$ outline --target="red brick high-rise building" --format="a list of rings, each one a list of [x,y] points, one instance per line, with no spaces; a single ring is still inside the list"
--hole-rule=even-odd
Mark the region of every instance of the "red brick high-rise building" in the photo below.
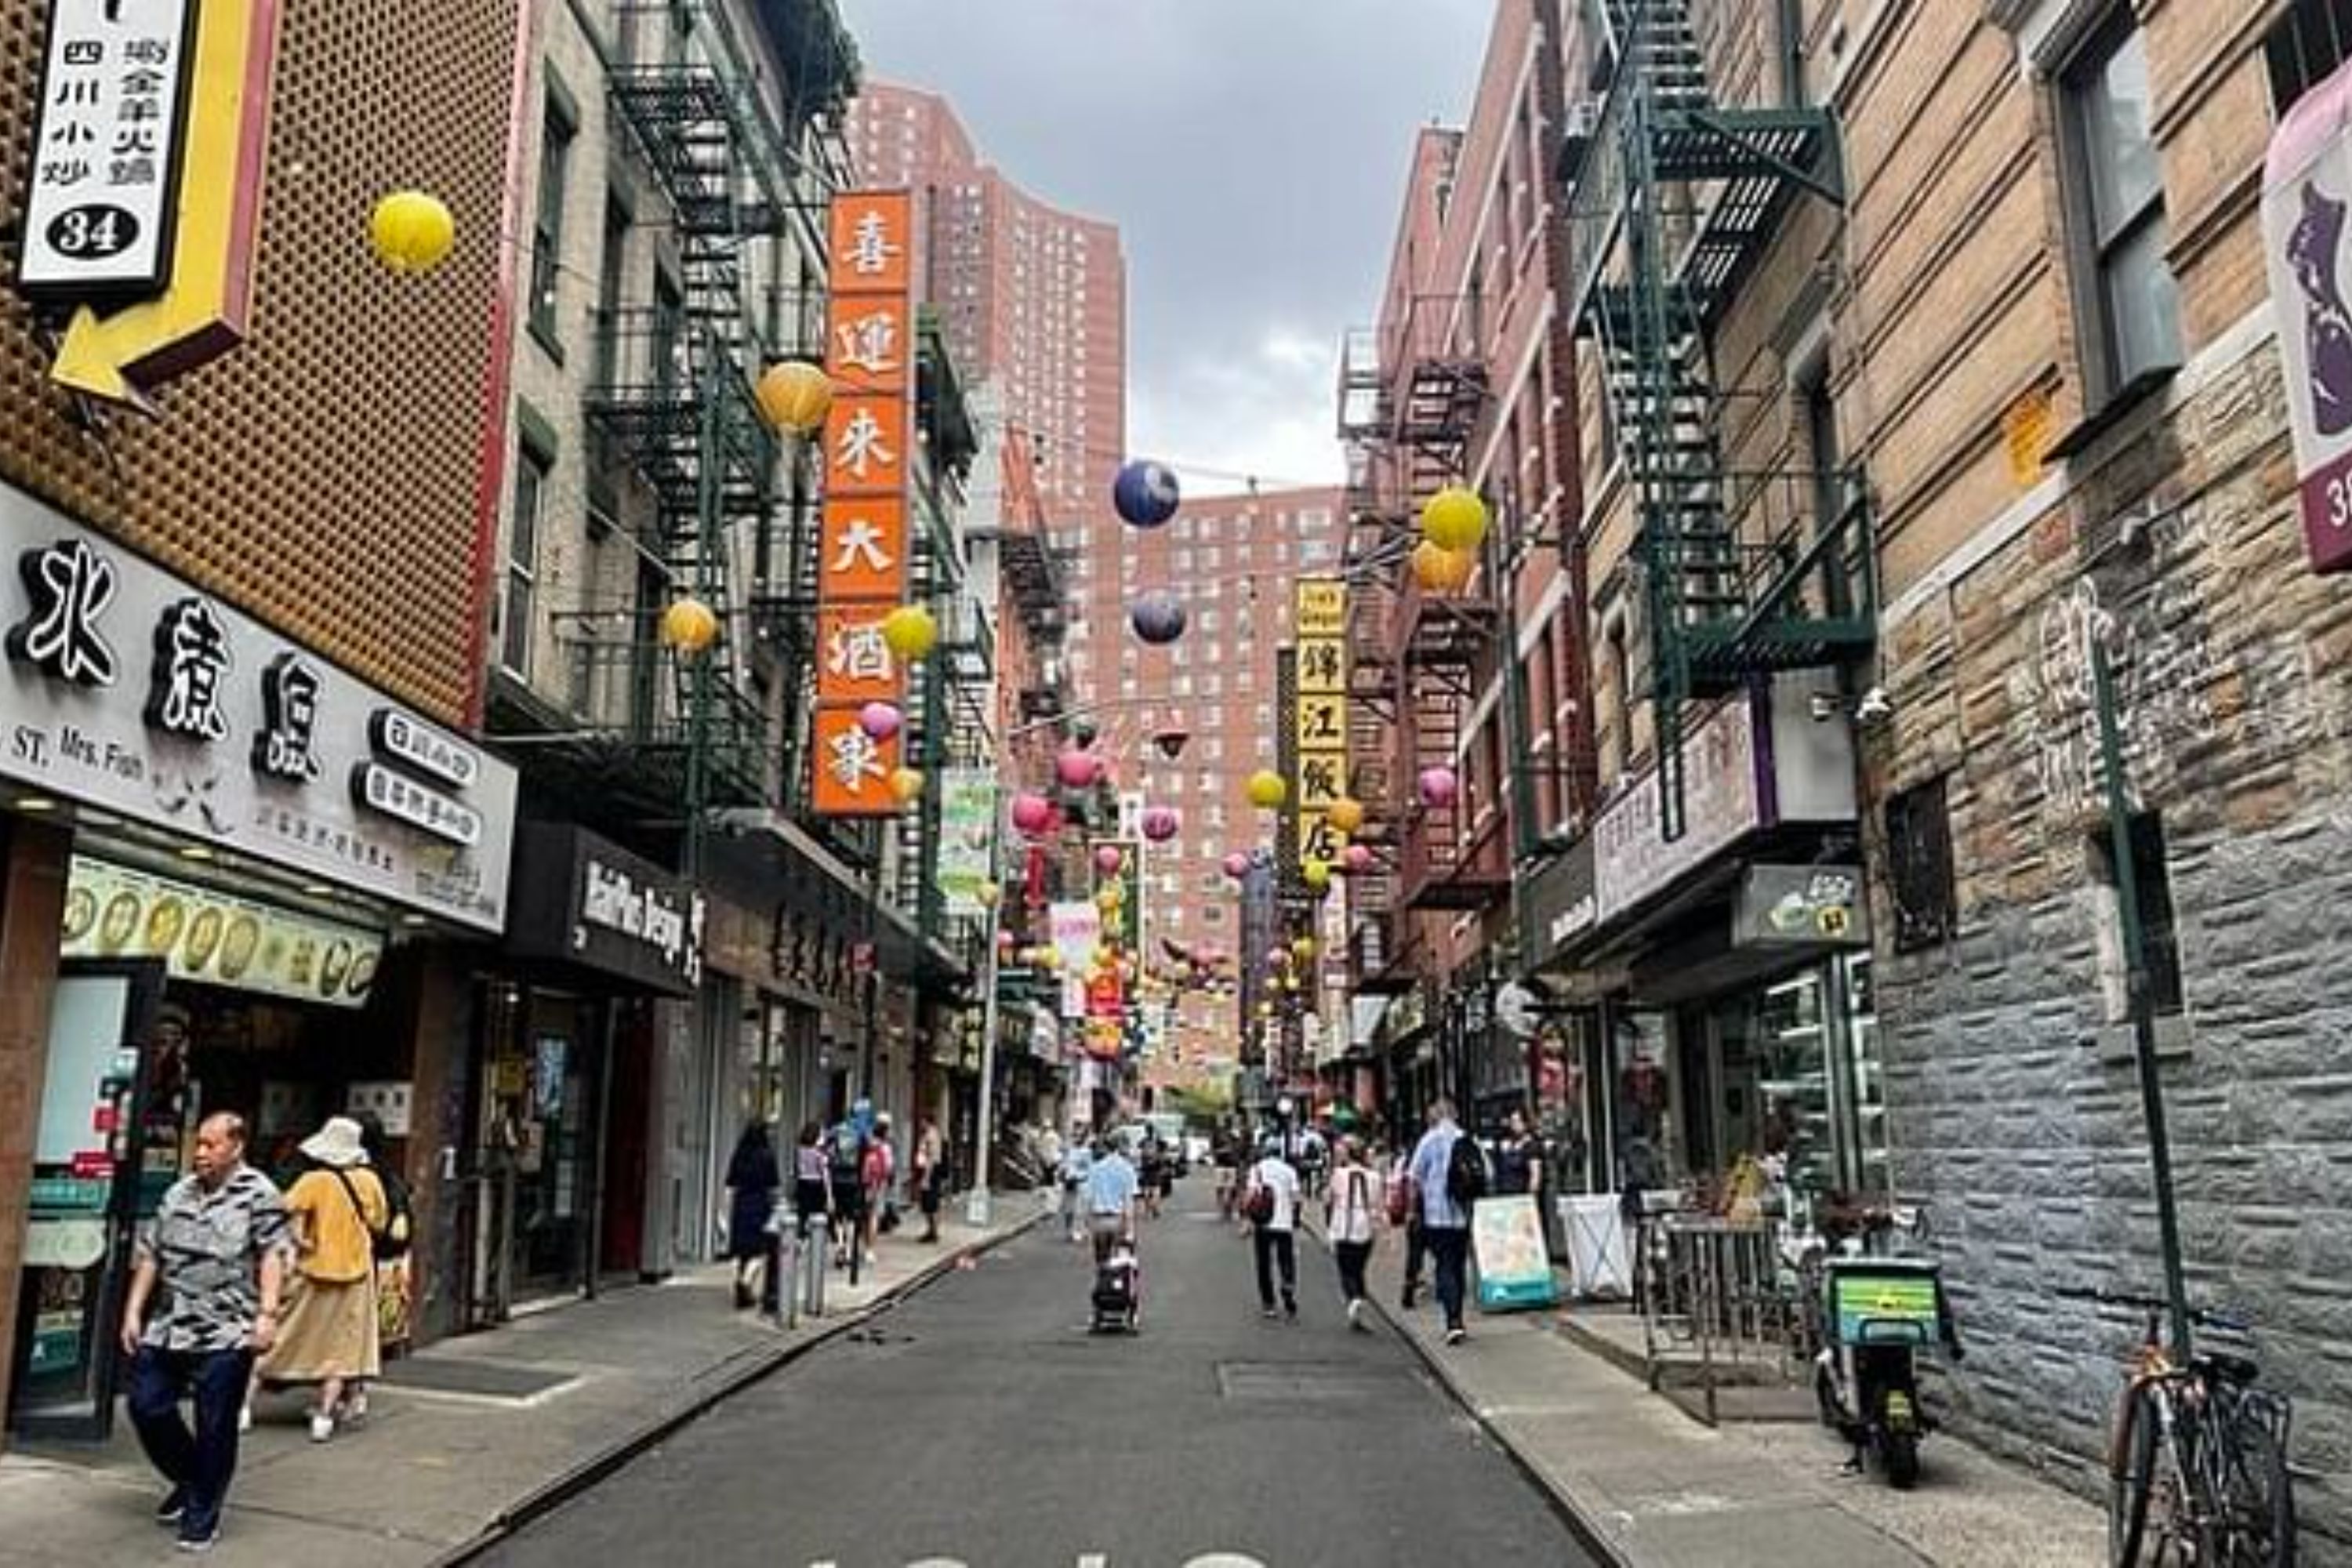
[[[1066,212],[1031,195],[983,160],[950,104],[939,94],[870,81],[851,108],[848,129],[852,155],[862,184],[913,187],[929,208],[927,276],[918,290],[942,318],[951,354],[967,379],[996,387],[1004,425],[1024,431],[1036,461],[1039,492],[1050,515],[1059,519],[1110,520],[1109,490],[1125,447],[1126,275],[1117,226]]]

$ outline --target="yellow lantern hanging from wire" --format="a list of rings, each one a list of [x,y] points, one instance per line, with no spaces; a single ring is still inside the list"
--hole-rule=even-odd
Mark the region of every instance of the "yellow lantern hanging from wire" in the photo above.
[[[1311,858],[1302,863],[1301,877],[1305,885],[1309,890],[1319,893],[1328,889],[1330,879],[1330,868],[1328,863],[1320,859]]]
[[[413,275],[427,271],[447,258],[455,245],[455,218],[446,205],[428,193],[411,189],[392,192],[380,199],[371,213],[369,228],[372,247],[380,262],[395,274]]]
[[[1258,809],[1272,810],[1279,808],[1287,798],[1287,785],[1280,774],[1271,770],[1262,769],[1252,773],[1247,781],[1246,793],[1249,802]]]
[[[902,766],[893,771],[888,781],[894,796],[901,805],[911,805],[919,799],[923,793],[926,781],[924,773],[918,769]]]
[[[1312,961],[1317,955],[1319,947],[1312,936],[1300,936],[1292,942],[1292,952],[1297,960],[1303,963]]]
[[[689,596],[675,600],[664,611],[659,623],[659,635],[664,645],[685,656],[691,657],[703,653],[716,641],[719,631],[718,616],[706,603]]]
[[[902,663],[921,659],[937,643],[938,630],[936,619],[928,609],[917,605],[903,605],[891,611],[881,622],[881,634],[891,653]]]
[[[1466,552],[1474,550],[1483,542],[1488,524],[1487,510],[1482,499],[1473,490],[1457,485],[1443,488],[1424,504],[1422,514],[1422,531],[1425,541],[1447,552]]]
[[[1334,801],[1327,809],[1326,817],[1331,827],[1341,835],[1353,835],[1361,827],[1365,819],[1365,809],[1360,802],[1351,797],[1343,796]]]
[[[772,428],[804,437],[823,426],[833,404],[834,390],[831,378],[820,365],[805,361],[786,359],[766,368],[755,387],[755,396],[763,417]]]
[[[1475,567],[1475,558],[1472,552],[1447,550],[1428,540],[1424,540],[1414,547],[1411,558],[1414,576],[1421,587],[1429,592],[1442,594],[1453,593],[1466,585]]]

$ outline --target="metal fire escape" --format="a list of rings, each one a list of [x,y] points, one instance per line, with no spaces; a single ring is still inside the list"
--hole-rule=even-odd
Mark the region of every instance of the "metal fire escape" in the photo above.
[[[1570,127],[1559,174],[1572,193],[1573,313],[1580,336],[1596,347],[1617,444],[1635,495],[1640,598],[1652,668],[1663,832],[1671,840],[1683,832],[1683,742],[1690,706],[1779,671],[1838,665],[1867,653],[1874,635],[1874,585],[1867,492],[1853,474],[1811,475],[1800,507],[1775,509],[1771,498],[1796,475],[1735,473],[1725,458],[1712,338],[1802,194],[1843,206],[1834,121],[1816,109],[1727,109],[1713,102],[1688,0],[1587,0],[1598,101]]]
[[[1350,633],[1360,756],[1386,761],[1359,767],[1359,793],[1389,836],[1378,870],[1358,879],[1349,892],[1359,925],[1352,935],[1360,987],[1400,989],[1411,982],[1402,966],[1407,911],[1485,908],[1508,889],[1508,855],[1469,836],[1459,805],[1429,805],[1417,797],[1413,781],[1429,767],[1459,768],[1462,724],[1492,652],[1499,618],[1486,582],[1454,594],[1423,590],[1407,565],[1421,505],[1443,487],[1464,480],[1471,443],[1489,401],[1489,372],[1478,346],[1480,300],[1475,294],[1415,297],[1384,332],[1353,332],[1343,352],[1339,388],[1339,434],[1351,448],[1349,574],[1373,590],[1356,594]]]
[[[637,693],[625,731],[643,773],[657,782],[685,775],[697,701],[687,660],[661,660],[654,647],[662,598],[688,592],[709,604],[722,626],[714,674],[700,695],[706,802],[716,808],[765,805],[773,794],[778,749],[752,681],[754,641],[765,642],[782,670],[807,669],[814,629],[807,616],[758,616],[755,603],[793,588],[814,542],[804,469],[787,489],[778,484],[780,444],[758,410],[753,386],[769,362],[821,349],[822,302],[778,284],[790,268],[757,266],[762,250],[788,252],[787,226],[829,198],[828,183],[847,161],[803,156],[855,86],[856,59],[845,35],[826,41],[822,2],[765,6],[760,19],[786,77],[779,94],[717,0],[625,0],[615,10],[606,79],[612,108],[669,207],[677,273],[656,282],[653,304],[604,314],[585,411],[601,449],[640,479],[653,500],[654,521],[637,545],[667,579],[664,593],[640,595],[631,637],[583,650],[627,665]],[[646,676],[667,662],[675,685],[665,699]]]

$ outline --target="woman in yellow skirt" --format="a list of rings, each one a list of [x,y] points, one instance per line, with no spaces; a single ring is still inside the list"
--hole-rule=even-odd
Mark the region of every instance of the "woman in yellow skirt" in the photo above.
[[[299,1146],[309,1167],[289,1188],[284,1198],[297,1248],[277,1342],[255,1368],[257,1382],[268,1384],[317,1384],[319,1393],[309,1418],[310,1438],[322,1443],[333,1436],[347,1382],[374,1379],[381,1372],[380,1329],[375,1294],[373,1237],[389,1225],[389,1205],[383,1185],[370,1167],[358,1122],[338,1115]]]

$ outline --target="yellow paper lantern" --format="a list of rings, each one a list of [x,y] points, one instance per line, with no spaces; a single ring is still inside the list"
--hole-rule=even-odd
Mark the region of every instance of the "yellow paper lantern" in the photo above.
[[[835,396],[831,378],[821,366],[805,361],[787,360],[770,366],[761,375],[755,389],[756,401],[766,422],[775,429],[804,436],[824,426]]]
[[[1352,835],[1361,827],[1365,818],[1365,809],[1361,803],[1350,797],[1343,796],[1332,802],[1327,811],[1327,819],[1334,830],[1344,835]]]
[[[1301,874],[1304,884],[1312,891],[1320,892],[1328,889],[1330,879],[1330,868],[1328,863],[1318,859],[1308,859],[1302,864]]]
[[[1118,885],[1114,884],[1104,888],[1097,894],[1096,902],[1105,912],[1115,913],[1121,906],[1123,899]]]
[[[881,634],[891,653],[903,663],[922,658],[936,644],[939,634],[936,620],[929,610],[918,605],[904,605],[891,611],[881,622]]]
[[[1093,962],[1097,968],[1107,968],[1115,963],[1118,956],[1115,948],[1106,944],[1096,948],[1093,956]]]
[[[1058,948],[1048,946],[1037,950],[1037,966],[1047,972],[1054,972],[1059,970],[1062,961]]]
[[[993,909],[1001,900],[1002,890],[994,882],[983,882],[974,891],[975,900],[984,909]]]
[[[709,605],[696,598],[683,597],[673,602],[664,611],[659,625],[659,635],[665,645],[685,655],[698,655],[708,649],[718,638],[719,618]]]
[[[925,775],[919,770],[909,767],[899,767],[891,773],[889,783],[894,795],[902,804],[912,804],[921,796],[925,786]]]
[[[1281,775],[1271,770],[1261,769],[1250,774],[1246,785],[1247,797],[1252,805],[1261,809],[1272,810],[1281,807],[1287,796],[1287,786]]]
[[[1476,493],[1462,486],[1449,486],[1438,491],[1423,505],[1421,528],[1425,541],[1446,552],[1472,552],[1482,542],[1488,527],[1486,505]]]
[[[1451,551],[1441,547],[1427,539],[1414,546],[1411,558],[1415,579],[1425,591],[1443,594],[1458,591],[1468,583],[1475,566],[1475,556],[1469,551]]]
[[[1262,1018],[1271,1018],[1274,1010],[1273,1004],[1269,1001],[1260,1001],[1257,1007],[1258,1016]]]
[[[1316,956],[1318,949],[1316,940],[1310,936],[1301,936],[1292,942],[1292,952],[1300,963],[1311,962]]]
[[[392,192],[379,200],[370,216],[370,241],[378,258],[388,269],[402,275],[418,274],[435,268],[451,253],[455,238],[454,216],[445,203],[427,193],[412,189]]]

